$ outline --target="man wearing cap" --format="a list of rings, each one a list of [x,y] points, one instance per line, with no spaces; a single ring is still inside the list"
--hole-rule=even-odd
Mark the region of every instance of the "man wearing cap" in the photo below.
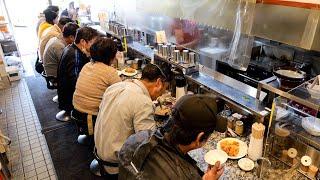
[[[174,107],[170,122],[171,126],[167,132],[162,133],[160,129],[153,131],[142,131],[129,137],[119,152],[120,169],[119,176],[119,180],[130,179],[143,179],[162,180],[166,179],[193,180],[201,179],[206,180],[217,180],[223,174],[223,169],[218,161],[213,167],[209,167],[205,174],[196,166],[196,163],[187,153],[192,150],[202,147],[206,142],[208,138],[213,131],[226,132],[226,121],[216,119],[217,109],[216,100],[212,97],[201,95],[186,95],[179,100]]]

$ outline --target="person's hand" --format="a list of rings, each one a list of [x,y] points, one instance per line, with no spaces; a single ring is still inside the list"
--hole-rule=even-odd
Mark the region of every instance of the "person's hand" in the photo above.
[[[204,180],[218,180],[223,173],[224,169],[222,165],[221,167],[220,161],[217,161],[213,167],[209,165],[208,168],[207,172],[206,172],[202,178]]]

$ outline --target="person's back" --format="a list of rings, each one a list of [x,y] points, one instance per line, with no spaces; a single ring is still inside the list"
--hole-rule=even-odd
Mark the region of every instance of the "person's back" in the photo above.
[[[74,43],[66,47],[64,50],[59,63],[57,75],[58,83],[58,88],[59,108],[70,113],[73,108],[72,101],[78,76],[83,66],[91,60],[87,57],[91,55],[90,54],[89,50],[91,46],[95,40],[98,35],[97,31],[89,27],[78,28],[76,35]]]
[[[76,110],[80,111],[82,113],[93,115],[97,115],[99,110],[99,106],[101,102],[104,93],[107,88],[113,84],[122,81],[118,74],[117,70],[111,66],[116,60],[117,47],[115,42],[111,39],[103,37],[99,37],[94,44],[90,47],[91,62],[87,63],[82,69],[78,78],[73,98],[73,104]]]
[[[61,19],[60,17],[59,23],[52,26],[43,31],[41,38],[40,36],[40,40],[39,49],[40,59],[43,60],[44,52],[46,46],[48,42],[51,38],[56,37],[62,36],[62,30],[65,24],[66,24],[73,21],[72,20],[68,18],[62,17]]]
[[[58,16],[57,12],[56,12],[49,8],[47,8],[47,9],[43,11],[43,12],[45,16],[45,21],[40,24],[38,30],[38,37],[39,41],[40,39],[43,35],[43,32],[47,29],[52,26],[56,23],[57,16]]]
[[[64,26],[64,30],[62,34],[57,37],[54,37],[50,39],[46,45],[44,52],[43,59],[42,59],[45,72],[49,76],[57,77],[57,71],[61,57],[63,53],[64,48],[68,45],[73,43],[76,33],[76,32],[79,27],[77,24],[69,22]]]
[[[223,168],[218,161],[213,167],[209,167],[205,174],[200,171],[195,162],[187,153],[193,150],[200,148],[204,145],[213,131],[225,132],[227,125],[225,120],[216,118],[217,110],[217,106],[215,98],[203,95],[185,95],[177,101],[172,110],[172,114],[168,123],[160,130],[153,133],[149,131],[140,132],[128,138],[122,147],[119,153],[120,168],[119,179],[150,179],[163,180],[168,179],[195,180],[199,179],[208,180],[217,180],[223,174]]]
[[[45,71],[47,76],[50,76],[57,77],[57,69],[64,47],[65,49],[66,44],[63,40],[62,37],[54,37],[50,39],[47,44],[44,51],[44,56],[42,60],[44,68]]]
[[[140,80],[130,80],[123,82],[117,83],[109,87],[106,91],[101,102],[94,133],[94,138],[97,154],[102,160],[114,164],[118,164],[118,153],[125,140],[131,135],[140,131],[155,128],[154,113],[155,107],[152,100],[155,100],[164,93],[171,79],[170,67],[166,66],[160,67],[154,64],[147,64],[142,71],[142,75]],[[117,176],[118,172],[118,166],[114,165],[110,166],[108,165],[104,167],[108,173]]]
[[[152,101],[149,96],[147,90],[142,88],[143,84],[137,80],[120,82],[109,87],[104,94],[100,107],[100,109],[95,127],[95,143],[99,157],[106,161],[118,163],[116,154],[122,146],[124,141],[132,134],[141,130],[150,129],[155,129],[155,124],[153,116],[154,110]],[[111,168],[109,173],[113,174],[113,168]]]
[[[168,142],[160,132],[159,130],[157,131],[142,131],[129,137],[125,144],[123,146],[119,154],[120,165],[119,172],[119,180],[133,180],[138,178],[148,180],[165,180],[169,179],[190,180],[200,180],[203,173],[196,165],[196,162],[192,158],[187,155],[183,155],[180,151]]]

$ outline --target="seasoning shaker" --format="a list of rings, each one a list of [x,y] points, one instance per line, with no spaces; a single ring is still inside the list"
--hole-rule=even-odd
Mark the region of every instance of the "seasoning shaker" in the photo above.
[[[236,121],[235,126],[235,133],[239,135],[242,135],[243,134],[244,126],[243,122],[239,120],[240,121]]]
[[[166,58],[167,56],[168,58],[168,46],[167,45],[163,45],[162,48],[162,57]]]
[[[189,60],[190,65],[191,64],[195,64],[195,53],[194,52],[190,52],[189,55],[189,59],[188,57]]]
[[[234,117],[231,116],[227,118],[227,127],[233,130],[234,130],[234,119],[235,121]]]
[[[173,58],[174,62],[179,63],[180,63],[180,51],[178,50],[174,50]]]
[[[186,50],[183,50],[182,55],[182,59],[183,63],[187,63],[185,64],[189,63],[188,56],[188,52],[190,51]]]
[[[162,45],[161,43],[157,45],[157,51],[158,55],[162,55],[162,49],[163,43]]]
[[[171,45],[170,48],[170,52],[169,50],[170,54],[169,52],[170,56],[170,57],[174,57],[174,52],[176,49],[176,45]]]

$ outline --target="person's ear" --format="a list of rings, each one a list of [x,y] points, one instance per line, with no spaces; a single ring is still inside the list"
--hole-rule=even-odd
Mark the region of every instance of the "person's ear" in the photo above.
[[[201,147],[203,143],[202,140],[203,140],[204,132],[200,132],[197,136],[196,141],[196,145],[199,147]]]
[[[156,86],[159,88],[161,88],[162,82],[161,78],[157,78],[156,82]]]
[[[83,47],[85,47],[87,42],[85,41],[87,40],[82,39],[81,38],[80,43]]]

